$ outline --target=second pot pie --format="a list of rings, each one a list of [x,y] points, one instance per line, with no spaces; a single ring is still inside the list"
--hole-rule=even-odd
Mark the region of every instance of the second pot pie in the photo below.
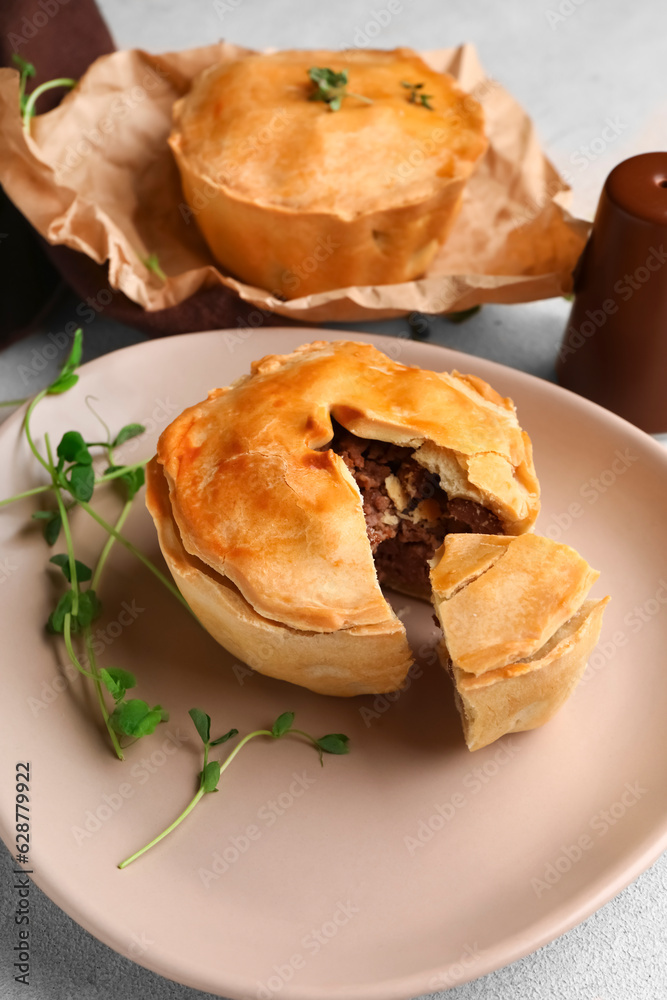
[[[529,439],[518,424],[513,404],[477,377],[426,371],[396,363],[368,344],[315,342],[284,356],[270,355],[253,364],[251,373],[227,388],[212,390],[207,400],[185,410],[163,433],[149,470],[147,502],[157,526],[163,552],[182,592],[210,634],[253,668],[326,694],[351,695],[397,690],[412,661],[403,626],[383,596],[379,583],[420,596],[429,596],[428,562],[449,532],[519,535],[532,529],[540,505]]]
[[[184,195],[215,258],[232,274],[285,300],[341,287],[406,282],[423,274],[445,239],[459,209],[465,184],[487,147],[481,106],[446,74],[433,71],[409,48],[392,50],[292,51],[253,55],[211,67],[197,77],[189,93],[175,104],[170,144],[180,172]],[[308,73],[313,67],[349,73],[349,93],[335,112],[324,101],[312,99],[317,90]]]

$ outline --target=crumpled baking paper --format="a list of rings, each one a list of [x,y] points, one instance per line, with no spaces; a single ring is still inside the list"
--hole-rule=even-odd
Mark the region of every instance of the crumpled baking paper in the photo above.
[[[109,283],[149,311],[171,306],[218,282],[262,309],[307,322],[370,320],[397,317],[416,311],[431,314],[463,310],[482,303],[512,303],[555,296],[571,291],[571,273],[587,239],[591,224],[570,216],[566,208],[569,190],[541,149],[531,119],[499,83],[485,74],[471,45],[422,53],[424,60],[436,70],[448,72],[483,105],[490,147],[466,187],[463,206],[449,237],[423,278],[405,283],[344,288],[285,301],[263,289],[250,286],[219,270],[197,227],[196,216],[185,203],[175,162],[167,143],[173,102],[187,91],[193,78],[211,63],[239,58],[252,51],[224,42],[210,46],[156,56],[140,50],[121,51],[99,58],[57,108],[32,120],[29,136],[23,132],[18,106],[18,72],[0,69],[0,182],[19,209],[50,243],[67,245],[109,266]],[[167,280],[145,263],[155,253]]]

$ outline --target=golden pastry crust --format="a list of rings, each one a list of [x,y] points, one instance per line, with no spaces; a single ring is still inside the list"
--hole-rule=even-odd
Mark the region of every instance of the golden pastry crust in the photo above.
[[[295,629],[324,633],[389,622],[393,617],[378,584],[359,490],[342,458],[326,447],[333,437],[332,417],[353,434],[413,448],[416,461],[438,474],[449,496],[474,500],[495,513],[509,535],[530,531],[539,510],[539,493],[529,441],[519,426],[512,402],[497,395],[486,384],[455,374],[430,372],[396,363],[368,344],[316,342],[285,356],[269,355],[252,365],[252,372],[228,388],[211,391],[207,400],[185,410],[160,436],[157,456],[169,487],[171,509],[185,550],[234,585],[257,614]]]
[[[493,682],[480,687],[468,686],[472,675],[466,675],[456,667],[452,668],[455,685],[455,696],[461,716],[466,742],[471,751],[483,748],[506,734],[538,728],[550,720],[570,696],[583,674],[588,659],[599,637],[603,612],[609,597],[596,601],[585,601],[578,613],[556,633],[549,652],[525,665],[525,671],[507,669],[506,676],[494,678]],[[448,654],[442,650],[444,660]]]
[[[206,630],[233,655],[263,674],[300,685],[323,695],[346,696],[393,691],[400,687],[413,660],[402,623],[391,611],[386,619],[375,624],[354,627],[334,632],[312,632],[295,629],[260,616],[229,580],[212,570],[183,547],[172,513],[164,471],[154,458],[148,465],[146,503],[156,525],[161,550],[178,587]]]
[[[431,578],[439,615],[453,662],[462,670],[477,675],[501,668],[534,654],[575,612],[599,575],[570,547],[533,534],[516,537],[452,534],[445,539],[439,560],[432,569]]]
[[[584,600],[598,575],[573,548],[532,534],[514,537],[450,534],[436,555],[431,573],[434,606],[443,630],[441,658],[452,674],[467,745],[471,751],[486,746],[504,734],[536,728],[550,719],[566,700],[580,678],[600,631],[603,611],[609,599]]]
[[[487,148],[481,105],[458,88],[450,76],[433,71],[410,49],[387,51],[290,51],[253,56],[210,67],[196,79],[189,94],[175,104],[173,129],[169,141],[181,173],[184,194],[215,257],[226,269],[248,282],[289,298],[352,285],[408,282],[424,272],[444,240],[459,208],[465,182]],[[372,99],[372,105],[348,96],[335,113],[323,102],[308,100],[314,88],[307,71],[314,66],[349,71],[349,90]],[[409,91],[401,82],[423,83],[433,109],[409,101]]]

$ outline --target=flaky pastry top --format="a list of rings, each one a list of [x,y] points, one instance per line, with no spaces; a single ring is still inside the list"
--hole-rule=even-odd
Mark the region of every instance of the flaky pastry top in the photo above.
[[[297,628],[324,631],[386,621],[389,611],[377,580],[359,490],[343,459],[326,447],[333,437],[332,417],[352,434],[414,448],[416,460],[436,471],[449,495],[470,498],[494,511],[509,534],[529,531],[537,515],[539,492],[528,438],[520,429],[511,400],[502,398],[482,380],[471,376],[427,371],[395,362],[370,345],[342,341],[306,344],[287,356],[269,355],[253,364],[251,373],[227,388],[212,390],[207,400],[186,409],[160,436],[157,453],[169,486],[171,506],[185,549],[234,583],[259,615]]]
[[[466,178],[487,147],[481,105],[458,87],[451,76],[431,70],[413,50],[402,48],[394,50],[292,51],[253,55],[208,68],[196,79],[190,92],[176,103],[170,143],[182,162],[208,186],[216,184],[256,203],[303,211],[330,212],[350,216],[423,200],[454,178]],[[307,73],[312,66],[349,74],[348,90],[371,100],[370,104],[350,95],[344,98],[339,110],[332,112],[326,103],[309,99],[315,88]],[[430,108],[409,100],[411,92],[402,82],[424,85],[417,92],[428,96]]]
[[[548,644],[564,625],[574,619],[599,574],[570,546],[533,534],[514,537],[473,534],[449,534],[434,557],[431,575],[434,603],[451,660],[461,670],[478,677],[527,660],[548,648]]]

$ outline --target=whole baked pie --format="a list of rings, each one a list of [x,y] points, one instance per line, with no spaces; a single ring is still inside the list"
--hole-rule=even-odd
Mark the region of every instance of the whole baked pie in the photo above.
[[[170,142],[180,171],[185,198],[215,258],[229,273],[287,299],[347,286],[406,282],[422,275],[445,240],[460,206],[465,184],[487,147],[481,105],[459,88],[449,75],[433,71],[410,48],[391,51],[287,51],[249,56],[210,67],[197,77],[189,93],[175,104]],[[348,76],[341,102],[314,99],[323,92],[308,74],[315,69]]]
[[[430,596],[429,563],[450,532],[517,536],[532,529],[540,505],[530,441],[519,425],[513,404],[479,378],[454,373],[438,373],[396,363],[369,344],[315,342],[284,356],[270,355],[253,364],[251,373],[227,388],[214,389],[206,400],[188,408],[163,432],[149,469],[147,503],[157,525],[161,547],[179,587],[206,629],[231,652],[257,670],[327,694],[351,695],[399,689],[412,661],[405,630],[382,593],[381,584],[426,598]]]

